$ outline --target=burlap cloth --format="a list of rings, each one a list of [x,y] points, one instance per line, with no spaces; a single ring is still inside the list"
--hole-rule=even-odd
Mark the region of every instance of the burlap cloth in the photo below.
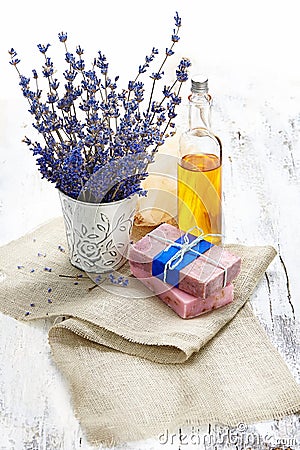
[[[76,279],[59,277],[59,275],[76,275],[81,272],[70,265],[67,254],[59,246],[66,247],[63,223],[59,218],[0,249],[1,287],[0,304],[1,311],[20,320],[29,320],[49,316],[69,316],[66,320],[50,328],[49,337],[53,358],[69,383],[75,412],[91,443],[107,445],[157,436],[167,429],[171,430],[180,425],[189,424],[219,423],[233,426],[241,422],[250,423],[271,419],[277,419],[300,410],[300,390],[282,359],[269,341],[247,302],[253,290],[275,255],[275,250],[269,246],[260,247],[228,246],[231,251],[242,256],[242,270],[235,283],[235,300],[231,305],[191,320],[182,320],[156,297],[142,298],[124,297],[124,287],[122,297],[97,287],[89,291],[93,283],[89,278]]]

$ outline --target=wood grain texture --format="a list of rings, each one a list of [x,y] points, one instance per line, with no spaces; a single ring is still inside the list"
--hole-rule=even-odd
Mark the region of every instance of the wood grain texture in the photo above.
[[[257,80],[247,85],[231,86],[231,91],[217,93],[215,105],[215,124],[223,143],[224,151],[223,179],[225,228],[226,242],[234,242],[252,245],[271,244],[277,249],[278,255],[268,270],[252,297],[252,307],[272,342],[284,359],[295,379],[300,382],[299,362],[300,356],[300,304],[298,299],[300,290],[300,266],[298,252],[300,245],[299,221],[300,189],[300,150],[299,146],[300,126],[300,88],[298,84],[283,95],[278,90],[265,92],[265,87]],[[75,450],[79,449],[94,450],[86,441],[83,433],[73,413],[70,396],[64,381],[51,360],[47,337],[51,321],[40,321],[27,325],[0,314],[0,450]],[[124,444],[114,448],[151,450],[158,449],[243,449],[241,438],[250,440],[245,448],[270,450],[275,448],[296,450],[300,448],[300,418],[295,415],[279,421],[251,425],[244,432],[242,423],[237,429],[209,425],[195,429],[183,427],[166,441],[165,429],[161,435],[143,442]],[[18,200],[18,207],[14,206],[13,201],[7,202],[7,196],[11,185],[6,177],[7,192],[1,191],[0,204],[4,205],[0,212],[3,228],[1,244],[18,236],[21,229],[29,229],[58,211],[58,203],[54,195],[34,178],[35,187],[31,185],[31,175],[36,169],[28,165],[23,183],[27,186]],[[43,200],[45,188],[50,207],[44,215],[39,211],[35,212],[40,204],[46,210]],[[24,226],[9,227],[12,220],[19,220]],[[7,161],[7,177],[13,164]],[[33,199],[30,193],[34,188],[38,191]],[[33,203],[38,206],[31,210]]]

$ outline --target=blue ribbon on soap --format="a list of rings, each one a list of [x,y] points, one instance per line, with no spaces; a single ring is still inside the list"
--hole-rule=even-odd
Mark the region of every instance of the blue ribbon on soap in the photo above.
[[[173,242],[165,238],[154,235],[150,235],[161,242],[170,243],[170,245],[155,256],[152,263],[152,275],[173,286],[178,288],[179,280],[179,271],[190,264],[214,245],[203,238],[209,235],[204,235],[203,231],[200,229],[202,232],[200,236],[196,237],[188,232]]]

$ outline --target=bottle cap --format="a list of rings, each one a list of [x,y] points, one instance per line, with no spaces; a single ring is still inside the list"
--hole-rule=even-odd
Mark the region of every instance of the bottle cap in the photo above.
[[[197,74],[192,77],[191,84],[191,89],[192,93],[207,93],[208,91],[208,79],[206,76]]]

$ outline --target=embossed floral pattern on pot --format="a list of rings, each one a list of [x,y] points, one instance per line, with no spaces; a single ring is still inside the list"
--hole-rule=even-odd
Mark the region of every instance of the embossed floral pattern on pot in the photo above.
[[[73,265],[85,271],[93,273],[101,273],[118,269],[126,260],[127,252],[130,241],[130,236],[135,212],[136,198],[134,197],[129,198],[115,202],[99,204],[91,203],[87,203],[73,199],[61,192],[59,192],[65,224],[70,260]]]

